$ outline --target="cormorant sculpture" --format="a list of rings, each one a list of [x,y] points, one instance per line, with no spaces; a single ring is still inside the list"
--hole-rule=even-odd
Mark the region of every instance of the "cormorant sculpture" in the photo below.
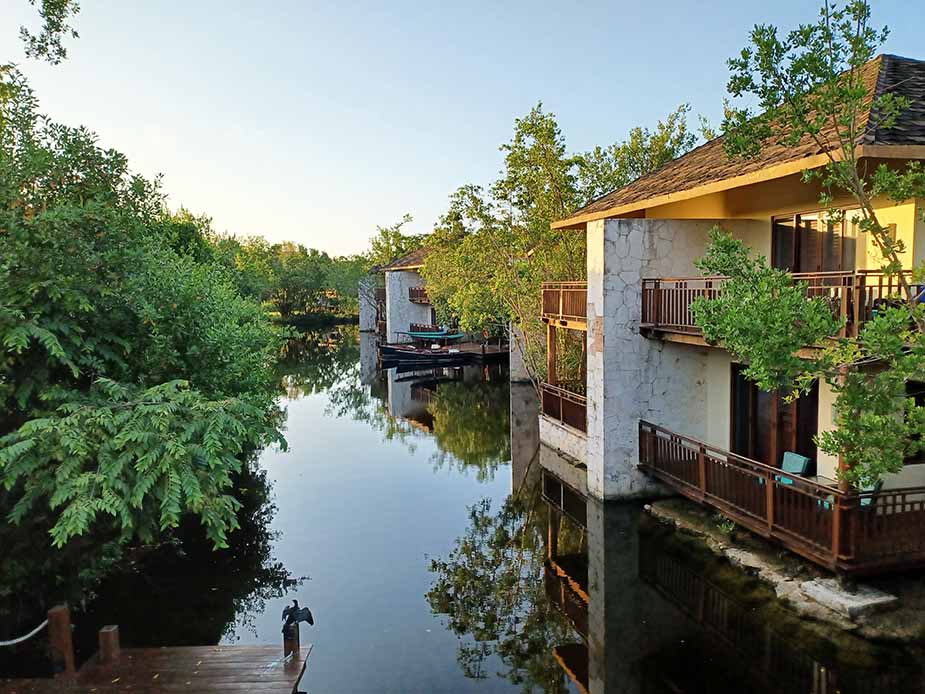
[[[299,607],[298,601],[294,599],[292,606],[285,607],[282,613],[282,618],[284,621],[282,632],[285,633],[287,628],[303,620],[310,625],[314,624],[312,613],[308,607]]]

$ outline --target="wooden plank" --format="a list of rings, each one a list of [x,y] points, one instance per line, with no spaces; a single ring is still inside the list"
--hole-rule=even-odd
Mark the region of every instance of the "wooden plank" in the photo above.
[[[122,649],[120,660],[106,664],[96,656],[86,663],[75,678],[50,680],[19,680],[0,683],[0,694],[44,694],[48,692],[71,692],[82,694],[132,691],[137,694],[158,694],[181,691],[189,693],[224,691],[289,694],[294,691],[304,673],[311,648],[310,644],[286,660],[279,646],[217,646]]]

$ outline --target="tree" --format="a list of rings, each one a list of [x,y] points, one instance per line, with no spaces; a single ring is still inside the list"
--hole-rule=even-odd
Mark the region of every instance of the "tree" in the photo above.
[[[423,245],[426,235],[411,235],[403,233],[402,228],[412,222],[412,216],[406,213],[399,222],[387,227],[377,226],[377,233],[371,240],[370,250],[368,255],[369,269],[387,264],[419,248]]]
[[[855,0],[840,8],[825,2],[816,23],[799,27],[780,39],[776,27],[761,25],[752,30],[751,44],[729,63],[732,74],[728,88],[733,97],[755,96],[764,112],[755,115],[749,108],[728,107],[724,124],[726,149],[730,156],[755,156],[769,141],[791,147],[810,140],[829,158],[822,168],[805,172],[804,179],[822,183],[821,204],[829,209],[829,218],[839,222],[844,213],[833,206],[836,199],[846,195],[857,203],[856,223],[882,253],[885,273],[896,277],[902,290],[900,296],[886,298],[886,304],[864,326],[857,338],[829,342],[841,326],[821,297],[808,298],[806,288],[788,274],[769,267],[765,258],[750,258],[744,245],[715,229],[700,267],[705,273],[729,275],[721,297],[714,301],[698,298],[692,309],[708,340],[721,341],[733,355],[749,364],[744,374],[766,390],[781,389],[794,398],[820,378],[835,392],[836,429],[817,436],[819,449],[841,459],[838,477],[846,485],[869,489],[887,473],[899,471],[907,457],[921,453],[925,439],[925,407],[907,392],[909,383],[925,380],[925,310],[914,287],[925,278],[922,266],[914,269],[911,282],[902,269],[903,245],[879,222],[873,200],[881,196],[897,202],[925,194],[925,173],[916,161],[899,170],[882,165],[869,174],[858,160],[857,146],[870,128],[890,128],[910,102],[889,92],[870,103],[861,68],[872,58],[888,31],[871,29],[869,3]],[[802,359],[797,353],[806,345],[830,344],[815,356]]]
[[[41,30],[36,34],[32,33],[25,27],[20,27],[20,36],[25,44],[26,56],[46,60],[52,64],[58,64],[67,57],[67,50],[63,43],[64,37],[78,38],[78,32],[67,22],[79,13],[80,8],[77,0],[41,0],[39,9],[39,13],[43,22]],[[36,5],[39,0],[29,0],[30,4]]]
[[[513,139],[500,147],[506,158],[498,179],[487,191],[479,186],[465,184],[451,195],[448,211],[442,216],[427,244],[433,249],[426,259],[422,273],[441,321],[457,319],[464,330],[500,332],[511,322],[526,338],[511,348],[520,349],[534,381],[540,381],[545,371],[545,329],[539,319],[541,282],[582,279],[586,271],[584,234],[551,230],[550,225],[601,194],[624,185],[690,149],[696,139],[686,125],[688,106],[683,106],[658,123],[654,132],[637,127],[626,141],[578,155],[569,154],[566,142],[553,114],[546,112],[540,103],[524,117],[515,120]]]
[[[124,155],[101,147],[91,132],[54,123],[38,113],[36,100],[20,73],[9,72],[7,96],[0,104],[0,324],[0,506],[11,522],[42,518],[56,546],[95,530],[123,541],[148,540],[177,525],[184,514],[197,515],[215,546],[222,546],[237,523],[233,482],[246,452],[279,438],[273,369],[281,338],[257,304],[240,297],[222,269],[198,256],[182,238],[197,238],[197,223],[168,213],[158,184],[131,173]]]

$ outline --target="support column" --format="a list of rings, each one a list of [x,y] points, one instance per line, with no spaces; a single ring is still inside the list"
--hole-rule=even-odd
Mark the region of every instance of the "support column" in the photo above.
[[[558,385],[557,370],[557,327],[551,324],[547,324],[547,373],[546,382],[551,385]]]

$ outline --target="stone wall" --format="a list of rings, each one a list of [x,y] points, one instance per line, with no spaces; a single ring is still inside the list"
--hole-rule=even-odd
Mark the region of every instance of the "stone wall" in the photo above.
[[[359,317],[359,328],[361,332],[375,332],[376,328],[376,311],[375,288],[376,284],[374,278],[368,277],[360,281],[358,287]]]
[[[407,337],[397,333],[408,331],[411,323],[430,324],[432,319],[432,311],[431,306],[410,302],[408,289],[425,285],[423,278],[415,271],[393,271],[385,273],[386,279],[386,300],[387,342],[398,342],[407,341]]]
[[[744,220],[707,220],[613,219],[588,223],[588,364],[587,457],[589,493],[601,499],[653,496],[659,492],[658,486],[638,471],[638,424],[641,418],[697,438],[706,438],[709,430],[708,383],[708,349],[645,338],[638,333],[641,316],[641,280],[645,278],[698,275],[692,262],[704,253],[709,228],[719,223],[740,238],[756,237],[765,233],[767,222]]]
[[[508,337],[510,350],[509,363],[509,372],[511,383],[530,383],[531,381],[524,358],[524,343],[525,339],[522,330],[510,324],[508,331]]]
[[[540,439],[545,445],[566,455],[582,463],[586,461],[588,446],[588,440],[584,433],[564,425],[558,421],[543,414],[539,415],[539,433]]]

